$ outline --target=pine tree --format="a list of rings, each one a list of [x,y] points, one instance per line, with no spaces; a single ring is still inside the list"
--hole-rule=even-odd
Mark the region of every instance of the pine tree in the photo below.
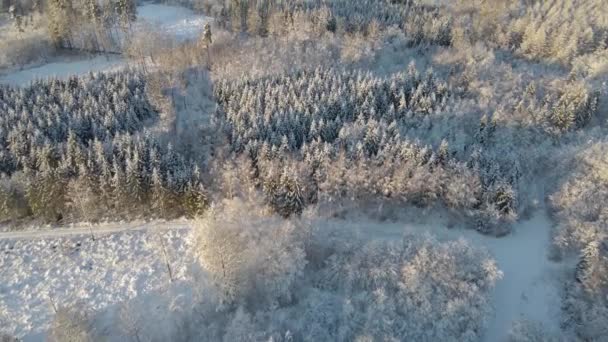
[[[100,208],[99,203],[100,196],[97,196],[97,192],[99,187],[90,171],[87,167],[81,164],[79,167],[78,176],[68,183],[66,197],[67,201],[67,205],[72,215],[72,219],[87,221],[91,221],[96,219]]]
[[[206,23],[204,27],[203,33],[201,37],[201,45],[205,48],[207,55],[207,69],[211,70],[210,69],[211,62],[210,51],[210,47],[212,43],[212,35],[211,28],[209,24],[210,23]]]
[[[124,215],[126,210],[130,207],[129,199],[129,195],[127,189],[126,177],[122,168],[115,159],[112,165],[112,173],[113,175],[111,179],[112,199],[113,208],[114,213],[118,215]]]
[[[169,216],[167,203],[168,197],[167,190],[164,185],[159,171],[155,166],[152,171],[151,182],[151,200],[152,214],[156,216],[161,218],[165,218]]]
[[[596,292],[608,288],[608,254],[606,242],[599,240],[593,240],[584,247],[582,251],[579,263],[577,265],[576,279],[590,292]]]
[[[126,160],[125,174],[125,178],[126,192],[128,195],[130,205],[131,203],[131,208],[134,209],[139,208],[144,200],[145,192],[146,194],[145,184],[145,180],[142,173],[140,171],[140,161],[138,153],[134,153],[132,157]]]
[[[442,165],[446,164],[450,157],[449,145],[446,139],[443,139],[440,145],[438,150],[437,157],[438,162]]]
[[[182,207],[186,215],[191,218],[197,217],[201,216],[204,212],[208,205],[208,200],[206,192],[203,186],[200,182],[196,181],[190,181],[187,185],[182,196]]]

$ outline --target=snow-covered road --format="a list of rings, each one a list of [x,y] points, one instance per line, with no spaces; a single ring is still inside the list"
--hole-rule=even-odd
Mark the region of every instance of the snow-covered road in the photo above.
[[[175,221],[144,222],[120,223],[110,223],[87,225],[89,224],[79,224],[67,227],[53,229],[21,230],[4,232],[0,232],[0,240],[9,239],[35,239],[54,238],[74,236],[91,236],[91,233],[96,236],[105,235],[122,232],[151,230],[149,231],[176,230],[183,230],[191,228],[187,220],[179,220]]]

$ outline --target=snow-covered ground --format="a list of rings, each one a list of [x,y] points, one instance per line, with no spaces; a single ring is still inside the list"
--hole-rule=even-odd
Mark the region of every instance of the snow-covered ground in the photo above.
[[[72,57],[68,60],[54,62],[22,70],[16,70],[0,77],[0,83],[15,85],[25,85],[33,80],[41,78],[56,77],[62,78],[92,72],[110,71],[120,69],[128,65],[124,58],[117,56],[96,56],[92,58],[80,58],[76,59]],[[196,14],[192,11],[182,7],[154,4],[145,4],[137,8],[138,16],[135,28],[152,25],[157,29],[181,41],[196,38],[202,31],[204,26],[211,18]]]
[[[50,63],[36,67],[10,73],[5,76],[0,78],[0,83],[15,85],[25,85],[36,79],[45,79],[51,77],[68,77],[71,75],[85,74],[89,72],[110,71],[122,68],[127,64],[122,57],[113,56],[96,56],[92,58],[84,59],[78,59],[67,61]]]
[[[70,236],[26,239],[0,238],[0,327],[8,333],[21,337],[26,341],[44,341],[44,333],[53,315],[53,306],[68,306],[80,303],[93,310],[101,310],[143,294],[166,289],[170,283],[160,241],[163,239],[175,281],[190,277],[189,269],[193,260],[188,252],[188,230],[181,226],[172,226],[160,231],[153,230],[116,232],[105,235],[98,235],[94,242],[89,234],[78,232]]]
[[[174,37],[180,40],[192,39],[198,37],[203,30],[205,24],[212,20],[211,18],[196,14],[192,11],[186,8],[156,4],[145,4],[137,8],[138,18],[138,22],[145,22],[153,25],[161,31],[165,32]]]
[[[190,279],[189,267],[194,263],[189,250],[189,226],[187,222],[129,225],[96,229],[97,237],[93,242],[86,227],[34,237],[26,233],[0,233],[0,321],[10,333],[24,337],[26,341],[39,341],[53,314],[52,305],[69,305],[84,301],[93,309],[102,309],[139,295],[161,290],[168,285],[169,280],[159,241],[160,235],[164,239],[176,279]],[[530,319],[540,322],[550,331],[559,331],[560,311],[559,275],[562,265],[548,260],[550,221],[544,212],[539,211],[530,219],[517,224],[512,234],[499,238],[484,236],[472,230],[446,227],[440,221],[429,223],[380,222],[367,219],[329,220],[318,222],[320,231],[342,230],[370,239],[389,239],[400,238],[404,232],[431,233],[441,240],[464,238],[471,241],[473,245],[487,248],[504,274],[494,290],[492,300],[496,314],[490,318],[484,341],[493,342],[505,341],[512,323],[520,319]]]

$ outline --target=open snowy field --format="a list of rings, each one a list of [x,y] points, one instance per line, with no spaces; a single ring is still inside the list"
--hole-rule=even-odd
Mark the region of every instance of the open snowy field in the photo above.
[[[191,253],[190,225],[166,223],[137,228],[125,226],[126,231],[107,230],[93,241],[86,231],[76,230],[70,235],[35,237],[13,233],[0,233],[0,317],[7,332],[23,338],[27,341],[41,341],[53,315],[53,306],[67,306],[83,303],[97,312],[115,312],[114,306],[132,298],[155,292],[175,291],[171,286],[163,251],[164,245],[174,281],[183,285],[192,279],[192,268],[195,263]],[[467,239],[476,247],[487,248],[496,261],[503,275],[493,292],[491,301],[496,313],[489,319],[484,341],[505,341],[513,322],[523,319],[539,322],[551,332],[559,332],[560,312],[560,264],[547,260],[550,222],[543,212],[537,212],[532,218],[517,224],[512,234],[499,238],[481,235],[475,231],[458,228],[447,228],[438,221],[430,223],[379,222],[368,219],[326,220],[316,222],[320,232],[344,231],[368,239],[399,239],[405,231],[420,234],[429,233],[441,240]]]
[[[123,58],[113,55],[106,56],[98,56],[88,59],[77,59],[60,62],[55,62],[7,74],[0,78],[1,83],[19,86],[24,85],[36,79],[44,79],[56,76],[59,77],[65,77],[93,72],[118,70],[125,67],[127,64]]]
[[[86,303],[86,307],[96,311],[104,311],[114,305],[153,291],[163,291],[171,284],[163,250],[164,245],[174,281],[182,281],[190,276],[189,267],[193,262],[188,253],[188,231],[179,225],[166,230],[129,231],[100,235],[93,241],[89,234],[76,234],[65,237],[18,239],[3,238],[0,242],[0,315],[1,326],[9,333],[22,338],[26,341],[44,341],[44,333],[54,313],[54,308]]]
[[[24,85],[36,79],[54,77],[64,78],[73,75],[78,75],[90,72],[115,71],[130,65],[122,56],[113,55],[106,56],[94,56],[90,58],[80,57],[72,57],[64,61],[56,61],[46,64],[15,71],[0,76],[0,83],[15,85]],[[200,35],[205,24],[212,19],[202,15],[198,15],[186,8],[174,6],[155,4],[145,4],[137,8],[137,21],[134,26],[135,31],[142,28],[151,27],[172,37],[179,41],[194,39]]]

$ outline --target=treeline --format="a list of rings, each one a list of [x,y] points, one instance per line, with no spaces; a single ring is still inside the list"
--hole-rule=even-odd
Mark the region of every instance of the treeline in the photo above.
[[[124,0],[106,1],[101,3],[96,0],[48,0],[46,13],[48,20],[48,32],[51,39],[56,46],[62,48],[72,48],[88,50],[96,52],[115,52],[120,50],[131,31],[132,25],[136,18],[136,2],[132,0]]]
[[[471,212],[478,220],[478,229],[489,233],[504,228],[501,223],[514,217],[517,211],[517,194],[512,185],[518,181],[518,173],[503,172],[488,157],[472,152],[466,160],[458,160],[445,139],[439,146],[429,146],[403,135],[411,128],[423,129],[430,124],[429,117],[452,101],[453,95],[447,83],[439,79],[431,72],[419,73],[413,64],[407,71],[385,79],[358,71],[323,69],[290,73],[258,80],[245,80],[216,83],[215,93],[219,106],[215,120],[225,134],[232,152],[247,156],[248,160],[241,160],[233,167],[239,175],[248,174],[254,187],[261,188],[274,209],[285,216],[301,212],[306,205],[320,201],[349,201],[360,204],[405,203],[426,206],[439,202],[451,208]],[[495,127],[482,120],[477,138],[480,144],[489,139]]]
[[[460,18],[462,27],[466,29],[469,41],[473,43],[480,41],[494,48],[512,51],[515,55],[539,62],[560,65],[573,70],[583,77],[601,75],[606,66],[608,53],[608,16],[604,9],[607,3],[603,0],[558,0],[536,1],[489,1],[480,3],[474,0],[454,2],[444,2],[451,12],[467,13]]]
[[[220,27],[237,32],[247,32],[259,36],[280,35],[287,30],[302,30],[302,21],[308,21],[320,31],[343,32],[354,34],[375,35],[379,30],[394,26],[404,31],[414,45],[425,43],[444,45],[451,45],[453,19],[438,7],[421,5],[416,1],[396,1],[382,0],[378,1],[362,0],[308,1],[238,0],[222,1],[210,0],[193,0],[191,6],[213,16]]]
[[[564,314],[563,325],[574,330],[581,341],[601,340],[607,333],[606,323],[608,319],[608,215],[605,204],[608,199],[608,145],[604,140],[583,149],[569,164],[574,171],[562,179],[559,189],[551,197],[551,204],[558,222],[554,238],[554,242],[560,252],[566,255],[573,254],[579,258],[576,270],[565,284],[563,306]]]
[[[0,147],[2,180],[0,188],[0,210],[4,219],[36,218],[49,222],[64,220],[95,220],[105,218],[132,218],[145,215],[164,218],[199,213],[206,203],[206,195],[202,186],[200,173],[196,165],[182,157],[170,146],[161,145],[152,134],[147,133],[144,128],[158,118],[158,114],[147,99],[144,80],[141,74],[130,72],[103,74],[65,80],[38,81],[25,88],[0,87],[0,107],[3,114],[0,118]]]

